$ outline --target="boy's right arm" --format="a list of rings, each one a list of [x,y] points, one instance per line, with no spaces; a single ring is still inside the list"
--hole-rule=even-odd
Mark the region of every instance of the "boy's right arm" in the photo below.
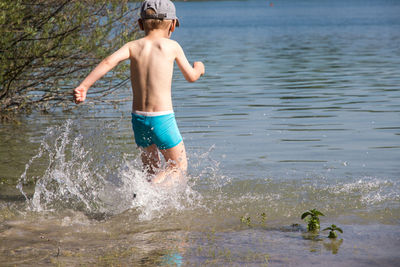
[[[177,44],[177,55],[176,60],[177,64],[184,76],[187,81],[191,82],[195,82],[200,76],[204,75],[205,71],[205,68],[203,63],[199,61],[198,62],[194,62],[193,67],[191,66],[186,57],[183,50],[179,44]]]
[[[86,94],[88,90],[92,85],[120,62],[129,58],[130,54],[128,44],[126,44],[118,50],[111,55],[106,58],[100,63],[96,67],[82,82],[78,87],[74,89],[74,98],[76,105],[86,100]]]

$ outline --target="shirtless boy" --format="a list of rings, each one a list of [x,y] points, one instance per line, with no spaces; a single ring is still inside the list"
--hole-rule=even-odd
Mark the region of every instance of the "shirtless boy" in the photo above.
[[[174,4],[169,0],[145,0],[141,7],[141,17],[138,21],[140,29],[145,31],[145,37],[128,43],[102,61],[83,81],[74,91],[74,99],[77,104],[85,101],[88,89],[99,79],[123,60],[129,59],[133,95],[132,112],[132,124],[136,143],[142,150],[141,158],[145,169],[152,178],[151,182],[155,184],[170,184],[181,179],[187,170],[187,162],[186,153],[183,141],[175,120],[171,96],[171,86],[174,62],[175,61],[187,81],[194,82],[206,72],[202,62],[194,62],[193,67],[189,63],[180,45],[175,41],[169,39],[172,33],[179,25],[179,21],[176,16]],[[168,164],[165,170],[160,170],[160,163],[159,150]]]

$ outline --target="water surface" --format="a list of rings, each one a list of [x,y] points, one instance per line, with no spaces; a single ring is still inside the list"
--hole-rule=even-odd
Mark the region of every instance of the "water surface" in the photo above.
[[[281,1],[247,1],[176,2],[181,25],[172,36],[183,48],[190,61],[201,60],[206,64],[206,75],[194,84],[187,83],[176,68],[173,83],[173,100],[177,119],[189,156],[189,182],[187,186],[170,191],[151,188],[145,181],[130,124],[130,103],[85,105],[72,112],[47,115],[37,113],[22,117],[20,124],[4,123],[0,126],[0,236],[0,261],[13,265],[110,265],[161,266],[173,262],[187,266],[239,266],[282,265],[395,266],[399,263],[400,223],[400,77],[400,3],[393,1]],[[336,241],[327,239],[327,231],[314,236],[307,233],[299,215],[312,207],[321,210],[326,216],[320,219],[323,228],[335,223],[345,231]],[[116,99],[130,98],[130,89],[128,85],[109,98]],[[242,216],[251,218],[251,227],[239,222]],[[266,212],[266,222],[262,222],[259,215]],[[29,200],[17,188],[17,184]]]

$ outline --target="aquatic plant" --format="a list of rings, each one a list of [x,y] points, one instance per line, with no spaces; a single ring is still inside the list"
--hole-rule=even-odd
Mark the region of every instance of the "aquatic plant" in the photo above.
[[[269,254],[265,254],[264,256],[265,262],[265,266],[269,266],[268,265],[270,257],[270,255]]]
[[[343,233],[343,230],[335,225],[336,224],[332,224],[331,226],[324,229],[323,230],[323,231],[330,230],[328,238],[337,238],[338,235],[337,235],[336,231],[340,231],[338,232]]]
[[[251,221],[251,217],[249,216],[241,216],[240,219],[241,223],[246,225],[250,227],[252,226]],[[264,227],[266,220],[266,213],[264,212],[260,214],[261,225],[263,225]]]
[[[266,217],[266,213],[264,212],[260,214],[261,220],[262,225],[265,225]]]
[[[307,228],[308,226],[308,231],[318,231],[320,228],[320,221],[319,216],[325,216],[323,213],[315,209],[313,209],[305,212],[301,215],[301,219],[306,221],[308,223]]]
[[[240,220],[242,224],[245,224],[250,227],[251,225],[251,218],[249,217],[241,216]]]

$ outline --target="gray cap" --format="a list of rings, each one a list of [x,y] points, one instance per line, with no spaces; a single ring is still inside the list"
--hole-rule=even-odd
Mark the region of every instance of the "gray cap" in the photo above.
[[[176,20],[176,26],[179,27],[179,21],[177,17],[176,16],[176,10],[174,4],[169,0],[146,0],[142,3],[141,10],[141,19],[157,19],[164,20],[162,19],[171,20]],[[156,13],[152,15],[146,15],[146,10],[149,9],[153,9]]]

